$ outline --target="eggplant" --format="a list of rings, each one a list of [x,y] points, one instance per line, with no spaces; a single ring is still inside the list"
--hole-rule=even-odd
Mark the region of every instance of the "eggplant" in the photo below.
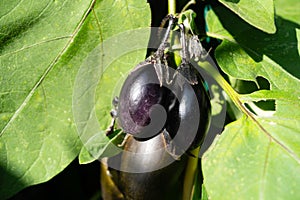
[[[187,166],[190,159],[198,159],[197,155],[191,155],[190,152],[199,147],[202,143],[210,122],[210,113],[211,108],[209,95],[204,85],[204,80],[200,74],[192,65],[189,61],[184,32],[183,26],[179,26],[181,29],[181,42],[183,49],[181,65],[177,68],[173,66],[166,66],[162,63],[167,63],[164,52],[171,28],[174,23],[174,18],[170,16],[169,25],[166,34],[162,43],[156,52],[151,56],[136,66],[128,76],[124,83],[119,96],[116,109],[117,113],[116,117],[119,127],[128,135],[123,143],[123,152],[116,156],[106,159],[105,163],[101,165],[101,178],[102,196],[104,200],[117,199],[136,200],[159,199],[166,200],[170,199],[177,200],[184,198],[184,180],[188,170]],[[112,132],[112,126],[109,132]]]

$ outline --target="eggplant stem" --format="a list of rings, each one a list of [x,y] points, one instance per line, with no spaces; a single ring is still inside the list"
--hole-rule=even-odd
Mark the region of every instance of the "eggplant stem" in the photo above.
[[[200,146],[195,149],[190,151],[190,152],[192,155],[193,156],[189,156],[187,165],[186,167],[184,180],[183,187],[183,200],[192,200],[194,188],[195,176],[196,178],[198,163],[199,157],[198,157],[200,149]]]

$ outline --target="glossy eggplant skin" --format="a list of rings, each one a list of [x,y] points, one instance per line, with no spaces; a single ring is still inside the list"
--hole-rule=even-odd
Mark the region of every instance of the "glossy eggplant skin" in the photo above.
[[[134,200],[177,200],[182,200],[182,194],[184,170],[187,162],[187,156],[183,155],[180,160],[174,160],[166,150],[162,134],[158,134],[158,135],[148,140],[140,141],[131,136],[127,140],[125,146],[126,151],[124,151],[120,157],[110,158],[112,163],[116,159],[121,159],[120,165],[121,171],[113,169],[109,170],[111,179],[124,197],[119,199]],[[116,191],[116,188],[106,187],[109,185],[102,185],[102,192],[103,196],[110,196],[104,200],[117,199],[117,198],[111,196],[116,195],[112,190]],[[133,171],[135,167],[138,173],[128,172],[125,171]],[[101,176],[107,176],[107,173],[102,173]],[[165,164],[169,162],[172,164]]]
[[[171,103],[167,97],[170,92],[166,87],[161,87],[158,80],[157,75],[152,63],[145,62],[138,65],[128,76],[124,83],[119,97],[118,114],[118,118],[117,118],[119,126],[121,127],[123,131],[134,136],[138,138],[150,138],[160,133],[164,127],[167,116],[168,106]],[[149,116],[154,113],[153,112],[154,105],[160,105],[162,110],[158,110],[160,116],[153,117]],[[162,118],[166,118],[163,120],[159,120]],[[166,116],[162,117],[163,113]]]
[[[180,102],[177,106],[174,106],[174,109],[169,112],[167,121],[166,126],[166,130],[170,133],[172,138],[176,136],[172,134],[178,134],[176,140],[177,145],[190,143],[188,150],[191,150],[201,145],[203,142],[205,135],[210,124],[211,110],[211,106],[209,94],[204,85],[204,81],[201,75],[197,70],[193,70],[193,74],[195,77],[194,83],[192,85],[186,78],[187,75],[179,71],[182,75],[176,81],[180,82],[180,84],[175,86],[175,88],[182,87]],[[179,130],[179,126],[185,128],[182,134],[182,130]],[[185,77],[186,80],[179,80]],[[192,68],[192,66],[188,66]]]
[[[124,151],[116,157],[110,158],[110,162],[116,162],[120,164],[119,169],[121,170],[109,169],[101,175],[106,177],[109,172],[110,181],[114,183],[114,187],[107,184],[102,184],[102,193],[106,200],[115,199],[142,200],[152,199],[165,200],[178,200],[182,198],[184,174],[186,165],[189,158],[188,154],[182,154],[179,160],[174,159],[167,149],[168,143],[161,130],[158,133],[150,138],[142,140],[136,138],[134,134],[130,134],[124,145]],[[192,141],[189,146],[187,151],[199,146],[202,142],[208,127],[210,120],[210,100],[207,92],[203,84],[203,80],[201,76],[198,72],[194,72],[198,82],[192,85],[187,80],[174,79],[175,88],[181,91],[177,100],[172,92],[162,87],[154,87],[152,91],[158,92],[150,97],[155,97],[153,102],[160,104],[167,110],[167,120],[162,129],[167,131],[170,135],[172,139],[175,137],[180,124],[189,127],[189,123],[197,123],[196,129],[186,129],[185,133],[180,135],[176,140],[187,140]],[[143,74],[135,77],[135,70],[129,75],[130,79],[130,90],[134,86],[132,82],[143,83],[147,83],[147,77],[155,72],[153,68],[150,64],[140,66],[138,74]],[[139,106],[144,106],[140,102],[145,96],[141,95],[137,101],[136,107],[133,106],[134,110],[139,109]],[[195,121],[194,115],[199,115],[199,119]],[[127,101],[123,107],[124,109],[129,106]],[[131,91],[125,91],[127,98]],[[148,93],[147,84],[144,88]],[[141,92],[141,94],[145,94],[148,99],[147,93]],[[128,118],[129,116],[123,118],[124,121]],[[145,67],[151,67],[144,71]],[[175,145],[181,145],[175,141]],[[200,109],[196,112],[195,107]]]
[[[119,97],[118,114],[118,122],[123,131],[134,136],[135,138],[148,139],[158,134],[165,129],[172,139],[176,137],[175,141],[179,147],[182,143],[186,151],[186,146],[191,144],[192,148],[199,146],[203,139],[209,124],[210,112],[211,108],[209,96],[204,86],[204,82],[201,76],[197,70],[193,70],[193,85],[186,77],[189,76],[182,72],[188,67],[192,70],[194,66],[183,66],[182,70],[169,69],[169,77],[172,77],[169,83],[160,84],[153,64],[145,62],[137,66],[128,76],[124,83]],[[152,109],[157,105],[161,106],[161,110]],[[153,114],[155,110],[158,114]]]
[[[181,191],[182,181],[179,181],[181,176],[183,176],[184,169],[187,159],[183,156],[179,161],[175,161],[166,150],[163,135],[160,134],[155,137],[146,141],[139,141],[133,138],[130,139],[126,145],[126,149],[130,152],[139,153],[143,152],[146,156],[137,155],[137,156],[128,155],[128,152],[124,152],[122,158],[122,170],[126,170],[129,165],[141,171],[143,170],[149,172],[141,173],[136,173],[120,172],[120,188],[123,193],[126,194],[127,199],[134,199],[138,200],[147,199],[180,199],[180,192],[174,196],[174,191]],[[159,149],[162,150],[157,153],[153,153]],[[166,165],[166,162],[171,162],[173,163]]]

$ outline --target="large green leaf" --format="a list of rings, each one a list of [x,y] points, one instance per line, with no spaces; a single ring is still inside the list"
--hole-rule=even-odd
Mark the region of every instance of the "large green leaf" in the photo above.
[[[300,199],[300,193],[297,188],[300,183],[300,177],[296,174],[300,174],[300,113],[299,89],[300,85],[299,74],[299,42],[297,42],[297,33],[296,29],[299,25],[280,18],[277,21],[277,33],[272,35],[263,33],[248,26],[235,17],[222,10],[216,10],[218,16],[227,16],[226,20],[220,20],[219,24],[216,19],[208,19],[210,30],[212,35],[224,40],[216,51],[216,59],[223,71],[231,77],[239,79],[257,82],[258,77],[264,77],[270,83],[270,90],[260,90],[250,94],[238,95],[240,101],[248,104],[254,113],[246,112],[243,117],[225,127],[224,132],[218,138],[203,158],[204,183],[209,197],[213,199],[265,199]],[[275,100],[275,111],[264,111],[251,102],[264,101],[267,100]],[[216,17],[211,12],[208,17]]]
[[[1,76],[0,81],[1,115],[0,128],[1,132],[0,145],[0,191],[1,199],[8,197],[26,186],[48,180],[66,167],[75,157],[80,149],[80,145],[72,119],[71,102],[73,79],[76,72],[76,64],[80,59],[71,60],[76,54],[75,49],[67,51],[71,46],[71,42],[78,33],[78,29],[82,27],[82,23],[91,6],[91,1],[60,2],[48,1],[22,1],[2,14],[0,23],[1,31]],[[14,5],[7,2],[7,5]]]
[[[219,0],[219,1],[247,22],[252,25],[259,29],[260,29],[268,33],[273,33],[277,30],[276,29],[274,21],[274,9],[273,0],[254,0],[250,1],[244,0]]]
[[[123,2],[111,4],[111,5],[106,2],[100,2],[96,8],[96,12],[103,35],[101,43],[95,48],[85,60],[78,73],[75,87],[74,100],[74,114],[78,129],[81,139],[85,146],[81,151],[79,158],[80,163],[84,164],[92,162],[100,156],[104,155],[109,139],[102,133],[110,125],[111,119],[110,112],[113,108],[112,103],[113,98],[118,95],[119,90],[128,72],[145,59],[150,30],[148,27],[150,23],[150,11],[147,3],[141,4],[136,1],[131,2]],[[122,21],[125,17],[129,20]],[[93,148],[97,145],[97,149]],[[127,5],[129,3],[133,5]],[[129,8],[125,9],[126,6]]]
[[[286,19],[299,24],[300,20],[299,9],[296,9],[300,7],[300,1],[296,0],[275,0],[276,14]]]
[[[278,16],[276,21],[277,31],[275,34],[268,34],[258,30],[250,26],[238,17],[223,7],[218,7],[214,9],[214,12],[210,11],[207,16],[207,20],[209,32],[208,33],[209,36],[237,43],[256,61],[261,61],[263,56],[266,55],[281,66],[287,71],[295,77],[300,78],[300,59],[298,49],[298,45],[297,32],[300,28],[300,24],[294,23]],[[226,54],[226,50],[221,52]],[[248,73],[248,77],[252,73]]]
[[[90,0],[76,1],[25,1],[10,1],[0,8],[0,65],[1,69],[0,82],[0,193],[1,200],[7,198],[23,188],[35,184],[48,180],[64,169],[78,154],[81,148],[81,142],[76,131],[72,113],[72,97],[75,78],[83,61],[101,41],[113,35],[125,30],[149,25],[149,11],[146,2],[142,3],[132,0],[124,2],[108,0],[98,2],[94,5],[95,1]]]

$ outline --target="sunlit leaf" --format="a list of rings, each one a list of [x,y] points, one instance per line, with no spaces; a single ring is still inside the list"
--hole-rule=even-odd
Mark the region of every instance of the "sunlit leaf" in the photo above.
[[[76,75],[83,61],[100,42],[113,35],[125,30],[149,25],[149,10],[146,2],[142,3],[136,1],[118,2],[108,0],[96,2],[92,0],[76,1],[25,1],[10,1],[0,8],[0,65],[1,69],[0,84],[0,198],[5,199],[25,187],[49,180],[64,169],[78,154],[81,148],[81,143],[73,121],[72,104],[73,88]]]
[[[223,133],[204,156],[203,160],[204,182],[209,197],[213,199],[233,199],[237,197],[241,199],[300,199],[300,194],[297,187],[300,183],[299,172],[300,174],[300,150],[299,146],[300,140],[300,108],[299,93],[300,82],[297,71],[299,64],[298,45],[295,28],[297,25],[282,19],[277,20],[278,32],[273,35],[269,35],[240,24],[238,19],[232,18],[231,23],[222,21],[222,25],[234,36],[234,41],[224,39],[226,35],[220,35],[224,40],[216,51],[216,59],[223,71],[231,77],[238,79],[256,82],[258,77],[262,77],[270,83],[270,90],[259,90],[253,93],[239,96],[241,102],[245,102],[254,113],[246,114],[241,118],[226,126]],[[251,102],[275,100],[275,110],[271,111],[258,108]],[[217,27],[212,25],[210,31],[218,30],[219,33],[226,32],[219,23]],[[240,25],[240,30],[234,31],[232,27]]]
[[[274,21],[274,9],[273,0],[263,0],[265,1],[257,0],[248,1],[244,0],[218,0],[240,17],[250,24],[268,33],[273,33],[277,30],[276,29]]]
[[[296,0],[276,0],[274,1],[276,9],[276,11],[275,9],[277,15],[281,16],[283,18],[299,24],[300,20],[299,10],[296,8],[299,8],[300,6],[300,1]]]

